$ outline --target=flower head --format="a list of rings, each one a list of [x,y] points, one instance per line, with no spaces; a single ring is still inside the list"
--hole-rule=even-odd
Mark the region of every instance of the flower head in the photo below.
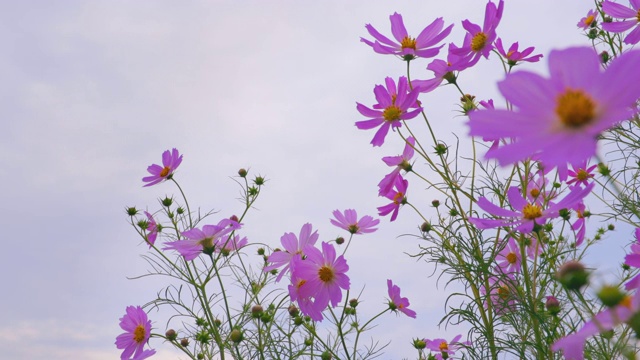
[[[589,167],[587,166],[587,162],[586,160],[576,164],[572,164],[572,169],[568,170],[568,174],[569,180],[565,183],[569,185],[573,184],[585,186],[589,184],[589,180],[594,177],[594,171],[597,167],[597,164]]]
[[[518,42],[513,43],[506,52],[502,44],[502,40],[499,38],[495,41],[495,45],[498,51],[508,63],[510,67],[515,66],[519,62],[538,62],[543,56],[542,54],[538,54],[529,56],[534,50],[534,47],[529,47],[521,52],[517,51],[519,46]]]
[[[488,58],[490,52],[493,48],[493,43],[497,37],[496,33],[496,29],[501,19],[504,6],[503,0],[500,0],[497,7],[491,0],[486,4],[484,23],[482,28],[478,25],[471,23],[468,19],[462,22],[463,27],[467,32],[464,39],[463,44],[460,48],[453,47],[450,51],[457,55],[461,56],[465,58],[465,68],[471,67],[477,63],[481,56]]]
[[[352,209],[346,209],[343,214],[338,210],[332,211],[335,218],[330,220],[331,224],[348,231],[352,234],[372,233],[378,229],[373,227],[379,224],[379,220],[367,215],[363,216],[359,221],[357,218],[357,212]]]
[[[416,312],[408,308],[410,304],[408,299],[405,297],[401,297],[400,293],[400,289],[397,285],[393,285],[392,280],[388,279],[387,282],[388,287],[389,303],[389,308],[393,311],[399,311],[412,318],[416,318]]]
[[[226,241],[220,239],[226,236],[230,233],[241,228],[241,224],[233,220],[227,219],[223,219],[216,225],[205,225],[200,229],[196,228],[180,233],[187,239],[183,240],[179,240],[167,243],[163,250],[176,250],[188,261],[197,258],[203,252],[211,255],[216,249],[216,245],[221,241]]]
[[[144,350],[143,348],[148,341],[151,333],[151,322],[148,318],[146,312],[139,306],[127,306],[126,313],[120,320],[120,326],[125,332],[116,337],[115,345],[119,349],[123,349],[121,356],[122,360],[128,360],[132,358],[135,360],[141,360],[155,354],[155,350]]]
[[[142,181],[146,183],[145,187],[154,185],[171,178],[171,177],[182,161],[183,156],[179,154],[178,150],[174,148],[171,151],[167,150],[163,152],[162,157],[162,166],[155,164],[150,165],[146,170],[152,175],[143,178]]]
[[[551,169],[557,166],[561,180],[566,178],[567,164],[580,164],[595,155],[598,134],[631,117],[634,112],[632,107],[640,96],[640,74],[637,70],[637,65],[640,61],[640,51],[634,50],[626,52],[611,62],[606,71],[602,72],[598,55],[592,48],[570,48],[565,50],[551,52],[549,56],[550,78],[545,78],[533,73],[522,71],[509,74],[498,86],[505,99],[516,107],[517,111],[497,110],[472,111],[469,115],[470,135],[475,136],[489,136],[515,139],[511,142],[487,153],[486,157],[495,158],[503,165],[533,157],[542,162]]]
[[[361,37],[361,41],[373,48],[376,53],[397,55],[408,61],[418,57],[427,58],[436,56],[443,45],[435,46],[449,34],[453,25],[449,26],[443,30],[444,22],[441,18],[437,18],[429,25],[415,38],[409,36],[403,22],[402,15],[395,13],[390,16],[392,34],[396,41],[390,39],[381,34],[372,26],[367,23],[366,28],[369,33],[376,40],[373,42]]]
[[[144,211],[145,214],[148,220],[147,231],[146,239],[148,243],[150,248],[154,245],[157,238],[158,230],[158,226],[152,215],[146,211]]]
[[[357,110],[364,116],[371,119],[355,122],[356,128],[365,130],[380,127],[371,142],[372,146],[381,146],[384,142],[386,136],[390,128],[394,128],[401,127],[402,123],[401,120],[407,120],[416,117],[422,110],[417,103],[417,99],[420,92],[418,88],[410,89],[406,77],[400,77],[398,82],[397,91],[395,82],[391,78],[387,77],[385,81],[386,87],[381,85],[375,85],[374,92],[377,102],[371,109],[357,102]]]
[[[485,285],[481,289],[481,293],[488,296],[495,312],[500,315],[513,311],[516,305],[516,301],[517,289],[515,280],[513,274],[507,274],[505,275],[488,277],[489,288],[487,289]],[[486,302],[484,306],[488,307]]]
[[[630,0],[631,9],[611,1],[606,0],[602,4],[602,9],[604,13],[614,18],[625,19],[631,19],[614,22],[603,22],[601,26],[606,31],[617,33],[624,32],[634,27],[636,27],[628,34],[627,34],[623,41],[626,44],[632,45],[640,42],[640,1],[636,0]]]
[[[238,235],[234,235],[233,237],[221,238],[217,238],[215,242],[215,251],[223,254],[224,255],[229,255],[232,251],[236,251],[242,248],[248,244],[248,241],[246,237],[242,237],[242,238]]]
[[[586,30],[590,28],[596,22],[597,16],[598,15],[597,11],[592,9],[588,11],[587,15],[585,17],[581,18],[577,25],[578,27],[584,29],[582,30]]]
[[[284,248],[284,251],[274,251],[268,258],[268,262],[272,264],[265,267],[262,271],[267,272],[282,267],[276,279],[278,283],[290,268],[292,260],[296,254],[304,255],[304,249],[309,245],[313,246],[319,238],[317,231],[312,232],[312,225],[308,223],[302,226],[298,237],[292,233],[285,233],[281,238],[281,243]]]
[[[423,339],[426,344],[426,348],[437,353],[433,356],[438,360],[450,359],[456,352],[464,347],[461,345],[470,346],[471,342],[467,341],[463,342],[459,342],[461,335],[458,335],[448,342],[444,339],[438,338],[432,340],[428,339]],[[442,355],[446,353],[446,357]]]
[[[392,172],[388,174],[382,179],[378,185],[379,189],[379,196],[383,196],[391,191],[395,183],[396,179],[400,174],[400,170],[411,171],[412,166],[409,162],[414,155],[415,139],[412,137],[407,137],[405,147],[402,155],[385,157],[381,159],[389,166],[395,166]]]
[[[394,185],[395,191],[393,189],[386,194],[384,196],[393,202],[378,208],[379,214],[381,216],[385,216],[392,212],[391,221],[395,221],[397,217],[399,210],[400,206],[406,203],[406,193],[408,186],[408,181],[402,178],[399,174],[396,178]]]
[[[506,246],[499,252],[497,257],[498,265],[502,272],[506,274],[511,273],[519,273],[521,268],[522,259],[520,250],[518,245],[513,237],[509,237]]]

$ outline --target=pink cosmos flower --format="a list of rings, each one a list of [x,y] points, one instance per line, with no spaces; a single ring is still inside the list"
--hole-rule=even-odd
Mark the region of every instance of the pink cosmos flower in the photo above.
[[[221,239],[230,233],[241,228],[241,224],[233,220],[227,219],[223,219],[216,225],[206,225],[201,229],[196,228],[180,233],[188,239],[175,241],[167,243],[163,250],[176,250],[188,261],[195,259],[203,252],[207,254],[212,254],[215,250],[215,246]]]
[[[280,281],[284,275],[290,268],[291,261],[296,254],[305,255],[304,250],[307,246],[313,246],[317,241],[319,236],[316,230],[312,234],[312,224],[307,223],[302,226],[298,237],[292,233],[285,233],[281,238],[281,243],[284,248],[284,251],[275,251],[269,256],[267,261],[272,265],[266,266],[263,270],[265,273],[278,268],[283,267],[277,277],[276,282]]]
[[[552,51],[549,56],[550,78],[546,79],[536,74],[523,71],[510,74],[498,86],[505,99],[514,105],[519,110],[482,110],[469,113],[470,135],[475,136],[489,136],[514,139],[514,141],[487,153],[487,157],[496,159],[503,165],[533,157],[552,169],[557,165],[561,180],[566,178],[567,163],[578,164],[595,155],[597,136],[602,132],[620,122],[631,117],[634,112],[631,108],[640,96],[640,72],[636,70],[640,59],[640,51],[628,51],[612,61],[606,70],[602,73],[598,54],[592,48],[570,48],[562,51]]]
[[[568,171],[568,176],[570,179],[565,183],[568,185],[572,184],[581,185],[585,186],[589,184],[589,180],[595,176],[593,172],[597,167],[597,165],[593,165],[587,168],[587,161],[583,161],[577,164],[572,164],[572,169]]]
[[[495,45],[499,53],[500,53],[510,66],[515,66],[519,61],[532,62],[538,62],[543,56],[542,54],[538,54],[529,56],[534,50],[534,47],[529,47],[521,52],[518,51],[519,44],[516,42],[511,45],[508,51],[505,51],[502,44],[502,40],[499,38],[495,41]]]
[[[400,293],[400,289],[397,285],[393,285],[392,280],[388,279],[387,282],[388,288],[389,302],[389,306],[392,311],[399,311],[412,318],[416,318],[416,312],[408,308],[410,305],[409,300],[405,297],[401,297]]]
[[[400,171],[404,170],[408,172],[412,170],[412,166],[409,162],[414,155],[415,139],[412,137],[407,137],[405,147],[402,155],[396,156],[383,157],[382,160],[389,166],[395,166],[394,170],[383,178],[378,185],[379,189],[379,196],[383,196],[392,190],[397,177],[400,176]]]
[[[631,251],[625,258],[625,264],[632,267],[640,268],[640,228],[636,228],[635,233],[636,243],[631,245]],[[640,288],[640,273],[630,280],[625,284],[625,289],[628,290],[636,289]]]
[[[533,234],[529,234],[524,236],[524,244],[526,247],[527,256],[530,258],[535,260],[545,249],[545,245],[543,242],[539,241],[537,235]]]
[[[366,28],[370,35],[374,37],[375,43],[361,37],[361,41],[373,48],[376,53],[385,54],[393,54],[402,57],[404,60],[409,61],[417,57],[427,58],[436,56],[443,45],[435,46],[447,36],[448,36],[453,25],[449,26],[443,30],[444,22],[441,18],[437,18],[429,25],[415,38],[409,36],[403,22],[402,15],[395,13],[390,16],[391,24],[391,30],[396,42],[393,41],[379,33],[373,26],[367,24]]]
[[[483,296],[488,294],[491,301],[491,303],[496,314],[504,314],[513,311],[516,305],[516,298],[517,290],[515,285],[516,283],[513,274],[505,274],[500,277],[494,276],[489,277],[488,281],[489,285],[489,291],[484,284],[480,291]],[[485,302],[485,306],[488,307],[488,306]]]
[[[158,227],[157,224],[151,214],[146,211],[144,211],[144,212],[148,219],[147,234],[146,239],[149,245],[150,249],[154,244],[157,238],[158,231]]]
[[[426,348],[432,351],[436,352],[435,357],[438,360],[451,359],[455,352],[463,348],[462,344],[463,345],[470,346],[471,342],[467,341],[463,342],[459,342],[461,335],[458,335],[448,342],[444,339],[438,338],[432,340],[428,339],[423,339],[426,344]],[[442,356],[446,353],[446,357]]]
[[[307,280],[299,276],[298,272],[292,271],[291,274],[291,283],[288,288],[291,301],[296,301],[301,312],[315,321],[322,321],[323,317],[322,312],[326,306],[321,308],[318,307],[313,299],[315,289],[312,288],[307,282]],[[298,263],[299,261],[303,261],[300,254],[297,254],[293,257],[297,260],[292,260],[292,264]]]
[[[617,326],[628,321],[640,311],[640,292],[636,292],[633,297],[628,296],[618,305],[604,310],[597,314],[580,329],[576,332],[566,336],[555,342],[551,347],[552,351],[557,352],[562,350],[564,357],[568,360],[584,360],[584,346],[588,338],[599,333],[605,332],[613,329]]]
[[[236,251],[242,248],[248,244],[248,239],[245,237],[240,238],[239,234],[232,237],[222,238],[217,238],[214,244],[215,246],[215,251],[221,253],[226,256],[230,254],[232,251]]]
[[[162,166],[155,164],[150,165],[146,170],[152,175],[143,178],[142,181],[146,183],[145,187],[154,185],[166,180],[170,179],[174,172],[178,167],[182,161],[182,155],[180,155],[177,149],[173,148],[171,152],[168,150],[164,151],[162,155]]]
[[[510,187],[507,193],[510,205],[517,210],[510,210],[501,208],[488,201],[485,197],[481,197],[477,202],[478,206],[485,211],[496,216],[502,217],[502,219],[494,219],[469,217],[469,221],[480,229],[487,229],[505,226],[512,227],[517,231],[524,233],[529,233],[533,230],[535,225],[543,225],[548,219],[557,217],[561,209],[566,209],[571,208],[589,194],[594,186],[594,183],[585,188],[575,187],[571,189],[570,193],[557,203],[549,203],[545,209],[541,204],[534,202],[527,202],[517,187]]]
[[[582,30],[586,30],[589,29],[596,20],[598,15],[597,11],[593,10],[589,10],[586,16],[580,19],[580,20],[577,25],[578,27],[584,29]]]
[[[359,121],[355,123],[358,129],[362,129],[366,130],[375,128],[380,126],[371,142],[372,146],[381,146],[384,142],[386,136],[390,128],[395,128],[403,126],[401,120],[407,120],[416,117],[422,110],[417,103],[417,99],[420,92],[418,88],[409,89],[407,77],[399,77],[397,92],[395,83],[392,78],[387,77],[385,81],[386,87],[377,84],[374,89],[374,93],[378,103],[371,109],[357,102],[357,110],[364,116],[370,118],[369,120]],[[410,111],[411,107],[416,109]]]
[[[434,78],[426,80],[412,80],[412,84],[415,88],[419,88],[420,93],[428,93],[436,88],[445,80],[449,83],[455,83],[456,79],[456,72],[463,70],[465,67],[462,65],[465,60],[464,58],[451,52],[456,47],[452,44],[449,44],[449,49],[446,61],[438,59],[433,60],[426,68],[434,73]]]
[[[408,186],[408,181],[404,179],[399,175],[396,179],[394,185],[396,191],[392,190],[383,196],[393,201],[391,203],[381,207],[377,208],[380,216],[385,216],[392,212],[391,221],[395,221],[397,217],[399,210],[400,206],[406,203],[406,193]]]
[[[115,344],[118,349],[123,349],[121,356],[121,360],[128,360],[132,358],[135,360],[141,360],[149,357],[155,354],[155,350],[143,350],[150,337],[151,331],[151,322],[148,318],[146,312],[139,306],[127,306],[126,313],[120,320],[120,327],[126,332],[117,336]]]
[[[484,23],[482,28],[478,25],[472,23],[468,20],[464,20],[462,24],[467,33],[464,39],[463,44],[460,48],[454,47],[449,51],[464,58],[464,68],[471,67],[477,63],[481,56],[488,58],[490,52],[493,48],[493,43],[497,36],[496,31],[502,16],[504,5],[503,0],[500,1],[497,7],[493,2],[489,1],[486,6],[485,13]]]
[[[315,309],[325,309],[330,302],[333,307],[338,305],[342,298],[342,289],[349,290],[350,284],[349,278],[346,274],[349,268],[346,261],[342,255],[336,258],[336,252],[334,246],[323,241],[322,246],[322,252],[313,246],[309,245],[303,248],[307,258],[303,259],[300,256],[294,257],[292,267],[293,276],[306,280],[304,286],[308,286],[308,292],[313,294],[314,302]]]
[[[348,231],[352,234],[359,234],[376,232],[377,228],[373,228],[379,224],[379,220],[367,215],[363,216],[359,221],[357,218],[357,212],[352,209],[346,209],[343,214],[338,210],[333,211],[333,214],[336,220],[332,219],[330,220],[331,224]]]
[[[501,272],[506,274],[515,273],[519,273],[521,269],[522,258],[519,247],[514,238],[513,237],[509,237],[507,244],[497,255],[498,266],[501,270]]]
[[[630,45],[637,44],[640,40],[640,0],[630,0],[631,8],[606,0],[602,4],[602,10],[608,15],[614,18],[625,19],[632,19],[614,22],[604,22],[601,24],[602,28],[606,31],[617,33],[623,32],[628,30],[635,26],[635,28],[624,38],[623,43]]]

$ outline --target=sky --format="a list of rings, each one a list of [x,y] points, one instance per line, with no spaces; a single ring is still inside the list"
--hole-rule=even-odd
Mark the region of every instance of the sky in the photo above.
[[[241,167],[269,179],[255,208],[246,219],[243,233],[252,241],[278,246],[282,233],[296,232],[309,221],[325,241],[342,234],[328,222],[333,210],[353,208],[360,214],[376,215],[376,207],[386,204],[377,195],[377,183],[389,171],[379,158],[401,153],[401,145],[371,148],[372,131],[358,131],[353,124],[361,119],[354,102],[373,105],[373,86],[405,72],[404,63],[395,57],[379,55],[360,41],[368,22],[384,34],[390,34],[389,14],[402,13],[409,34],[416,34],[437,17],[456,25],[446,41],[460,44],[464,35],[460,20],[482,23],[485,2],[476,0],[330,1],[5,1],[0,3],[0,41],[5,49],[0,57],[0,106],[0,154],[2,247],[0,269],[4,277],[0,308],[0,359],[72,359],[101,360],[118,358],[120,351],[113,345],[126,306],[144,304],[163,286],[161,279],[128,280],[146,272],[145,247],[127,221],[124,207],[158,210],[158,199],[177,191],[168,183],[142,189],[147,165],[159,162],[162,151],[176,147],[185,157],[176,175],[193,206],[227,215],[241,210],[236,183],[231,179]],[[405,253],[417,252],[417,240],[401,234],[415,234],[420,220],[405,208],[397,222],[383,218],[378,232],[354,240],[348,254],[352,287],[362,290],[374,310],[385,308],[386,279],[394,279],[419,315],[416,320],[389,315],[382,320],[394,328],[393,338],[380,327],[371,333],[391,342],[384,359],[416,356],[409,344],[413,337],[453,336],[462,331],[436,326],[443,314],[446,290],[442,281],[438,284],[432,265],[409,258]],[[589,44],[575,24],[590,8],[592,2],[525,1],[509,0],[498,33],[508,45],[515,41],[546,56],[550,49]],[[458,94],[449,86],[421,99],[438,133],[449,143],[467,133],[456,107]],[[503,78],[499,62],[482,60],[477,69],[461,78],[465,90],[483,99],[497,96],[495,82]],[[170,347],[153,338],[150,345],[158,351],[156,359],[178,359]],[[430,78],[424,59],[414,66],[413,78]],[[435,194],[417,189],[411,197],[429,205]],[[158,332],[164,332],[163,314],[150,313]],[[546,73],[546,60],[526,69]]]

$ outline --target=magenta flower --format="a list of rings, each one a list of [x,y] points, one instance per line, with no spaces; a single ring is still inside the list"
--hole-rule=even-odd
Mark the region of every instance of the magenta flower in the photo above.
[[[489,277],[488,281],[489,285],[489,290],[488,292],[486,286],[481,287],[481,292],[484,296],[488,294],[491,301],[491,303],[496,314],[504,314],[513,311],[515,307],[517,290],[515,284],[515,280],[512,274],[505,274],[500,277],[494,276]],[[488,307],[486,303],[484,305]]]
[[[530,258],[535,260],[544,250],[545,246],[544,242],[538,241],[537,235],[529,234],[524,237],[524,244],[526,247],[527,256]]]
[[[385,216],[392,212],[391,221],[395,221],[397,217],[399,210],[400,206],[406,203],[406,193],[408,186],[408,181],[404,179],[399,175],[396,179],[394,185],[396,191],[392,190],[383,196],[393,201],[391,203],[381,207],[377,208],[380,216]]]
[[[123,349],[121,356],[121,360],[128,360],[132,358],[135,360],[141,360],[149,357],[155,354],[155,350],[143,350],[150,337],[151,331],[151,322],[148,318],[146,312],[139,306],[127,306],[126,313],[120,320],[120,327],[126,332],[117,336],[115,344],[118,349]]]
[[[571,226],[574,231],[577,231],[576,236],[576,240],[575,247],[580,246],[584,240],[585,235],[586,231],[586,219],[584,215],[586,208],[583,202],[581,202],[576,205],[572,208],[576,211],[577,220]]]
[[[423,339],[426,344],[426,348],[432,351],[436,352],[435,357],[438,360],[451,359],[452,356],[455,355],[455,351],[457,351],[463,348],[462,344],[463,345],[470,346],[472,342],[466,341],[462,343],[458,341],[461,339],[461,335],[458,335],[448,342],[444,339],[438,338],[432,340],[428,339]],[[446,357],[442,355],[446,353]]]
[[[336,252],[334,246],[323,241],[322,246],[322,252],[313,246],[309,245],[304,248],[304,252],[307,257],[303,260],[298,256],[293,258],[292,270],[295,274],[293,276],[306,280],[305,284],[314,298],[314,307],[317,309],[323,309],[327,307],[330,302],[333,307],[338,305],[342,298],[342,289],[349,290],[350,284],[349,278],[346,274],[349,268],[346,261],[342,255],[336,258]]]
[[[230,233],[241,228],[241,224],[233,220],[227,219],[223,219],[216,225],[206,225],[201,229],[196,228],[180,233],[188,239],[175,241],[167,243],[163,250],[176,250],[188,261],[195,259],[203,252],[207,254],[212,254],[215,250],[215,245],[219,243],[220,239],[226,236]]]
[[[158,227],[156,222],[152,216],[151,214],[146,211],[144,211],[144,212],[148,219],[147,232],[146,239],[148,243],[150,248],[154,245],[157,238],[158,231]]]
[[[510,205],[517,210],[509,210],[501,208],[488,201],[484,196],[477,201],[477,205],[482,209],[491,214],[501,217],[503,219],[493,219],[469,217],[469,221],[481,229],[486,229],[500,227],[514,227],[515,230],[524,233],[529,233],[533,230],[535,225],[543,225],[547,219],[557,217],[561,209],[565,209],[572,208],[591,192],[594,185],[593,183],[585,188],[575,187],[571,189],[570,193],[557,203],[551,203],[545,208],[540,204],[536,202],[527,202],[517,187],[510,187],[507,193]]]
[[[493,43],[497,36],[496,31],[502,16],[504,5],[503,0],[500,1],[497,7],[493,2],[489,1],[486,6],[485,13],[484,23],[482,28],[478,25],[472,23],[467,19],[462,22],[463,27],[467,32],[464,39],[463,44],[460,48],[454,47],[449,51],[464,58],[464,68],[471,67],[477,63],[481,56],[488,58],[490,52],[493,48]]]
[[[291,271],[291,283],[288,288],[291,301],[296,301],[303,314],[310,317],[313,321],[322,321],[323,317],[322,312],[326,306],[322,307],[323,308],[318,307],[312,297],[315,295],[315,290],[308,284],[306,279],[301,278],[296,271]],[[291,264],[295,264],[300,261],[303,261],[300,254],[296,254]]]
[[[182,155],[180,155],[177,149],[173,148],[171,152],[168,150],[164,151],[162,155],[162,166],[155,164],[150,165],[146,170],[152,175],[143,178],[142,181],[146,183],[145,187],[154,185],[159,183],[165,180],[171,179],[171,177],[182,161]]]
[[[626,255],[624,263],[629,266],[637,268],[640,268],[640,228],[636,228],[635,233],[636,243],[631,245],[631,252]],[[628,290],[636,289],[640,288],[640,273],[633,278],[628,281],[625,285],[625,289]]]
[[[452,44],[449,44],[449,49],[446,61],[438,59],[433,60],[426,68],[434,73],[434,78],[426,80],[412,80],[412,84],[415,88],[419,88],[421,93],[428,93],[436,88],[445,80],[449,83],[455,83],[457,76],[455,72],[462,71],[465,67],[463,65],[466,60],[462,57],[451,52],[456,47]]]
[[[381,85],[376,85],[374,89],[374,93],[378,103],[371,109],[357,102],[357,110],[364,116],[370,118],[369,120],[359,121],[355,123],[358,129],[368,130],[380,126],[371,142],[372,146],[381,146],[384,142],[386,136],[390,128],[395,128],[403,126],[401,120],[407,120],[416,117],[422,110],[417,103],[417,99],[420,92],[417,88],[413,90],[409,89],[407,77],[400,77],[398,83],[397,92],[395,82],[390,77],[385,78],[386,88]],[[412,107],[417,109],[409,111]]]
[[[401,297],[400,293],[400,289],[397,285],[393,285],[392,280],[388,279],[387,282],[388,287],[389,303],[389,308],[393,311],[399,311],[412,318],[416,318],[416,312],[408,308],[410,305],[409,300],[405,297]]]
[[[367,215],[364,216],[358,221],[356,211],[352,209],[346,209],[343,214],[338,210],[333,211],[333,214],[336,220],[332,219],[330,220],[331,224],[348,231],[352,234],[359,234],[376,232],[377,228],[373,228],[379,224],[379,220]]]
[[[589,184],[589,180],[595,176],[593,172],[597,167],[597,165],[593,165],[587,168],[587,161],[583,161],[577,164],[572,164],[572,170],[568,170],[568,176],[570,179],[565,183],[568,185],[572,184],[581,185],[585,186]]]
[[[630,0],[631,8],[606,0],[602,4],[602,10],[608,15],[614,18],[625,19],[632,19],[614,22],[604,22],[601,24],[602,28],[606,31],[617,33],[624,32],[635,26],[635,27],[623,40],[625,44],[632,45],[640,42],[640,0]]]
[[[515,273],[519,273],[521,269],[522,258],[519,247],[514,238],[513,237],[509,237],[507,244],[498,254],[497,257],[498,266],[501,270],[501,272],[506,274]]]
[[[523,71],[510,74],[498,86],[505,99],[517,107],[518,111],[496,110],[473,111],[469,115],[470,135],[475,136],[489,136],[514,139],[514,141],[487,153],[487,157],[498,159],[501,164],[510,164],[533,156],[551,169],[557,166],[562,179],[566,178],[567,163],[578,164],[595,155],[597,138],[599,134],[620,122],[631,117],[634,111],[630,108],[640,96],[640,73],[636,68],[640,60],[640,51],[629,51],[614,59],[606,71],[602,72],[598,55],[592,48],[572,48],[560,51],[552,51],[549,56],[550,78],[546,79],[536,74]]]
[[[407,137],[405,147],[402,155],[396,156],[383,157],[382,160],[389,166],[395,166],[394,170],[383,178],[378,185],[379,189],[379,196],[384,196],[392,190],[398,176],[400,176],[400,171],[404,170],[408,172],[412,170],[412,166],[409,162],[414,155],[415,139],[412,137]]]
[[[502,44],[502,40],[499,38],[495,41],[495,45],[498,51],[503,57],[511,67],[516,65],[518,61],[533,62],[538,62],[543,56],[542,54],[538,54],[529,56],[534,50],[534,47],[529,47],[521,52],[518,51],[519,44],[516,42],[511,45],[508,51],[505,51]]]
[[[221,238],[216,239],[214,246],[215,246],[215,251],[221,253],[226,256],[230,254],[232,251],[236,251],[242,248],[248,244],[248,241],[246,237],[242,237],[241,239],[239,235],[234,235],[233,237]]]
[[[586,16],[580,19],[580,20],[577,25],[578,27],[584,29],[582,30],[586,30],[589,29],[596,20],[598,15],[597,11],[593,10],[589,10]]]
[[[267,261],[271,263],[271,265],[265,267],[262,271],[267,272],[282,267],[276,279],[276,283],[280,281],[284,275],[290,268],[291,261],[296,254],[305,255],[303,250],[308,246],[313,246],[319,238],[317,231],[312,233],[312,225],[308,223],[302,226],[298,237],[292,233],[285,233],[281,238],[281,243],[284,248],[284,251],[275,251],[269,256]]]
[[[373,48],[376,53],[383,54],[393,54],[402,57],[404,60],[409,61],[418,57],[427,58],[436,56],[443,45],[435,46],[449,34],[453,25],[449,26],[443,30],[444,22],[441,18],[437,18],[429,25],[415,38],[409,36],[403,22],[402,15],[395,13],[390,16],[392,34],[396,40],[395,42],[384,36],[369,24],[365,26],[370,35],[374,37],[375,42],[362,38],[361,41]]]

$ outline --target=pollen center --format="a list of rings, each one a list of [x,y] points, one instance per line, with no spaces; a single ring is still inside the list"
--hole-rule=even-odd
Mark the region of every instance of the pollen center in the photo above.
[[[446,351],[450,348],[448,348],[448,343],[446,341],[442,341],[439,345],[440,352],[441,351]]]
[[[204,249],[209,249],[213,247],[213,238],[208,237],[199,241],[199,244],[203,246]]]
[[[397,192],[394,197],[393,200],[394,204],[400,204],[404,198],[404,193],[400,192]]]
[[[136,343],[141,343],[145,338],[146,332],[145,328],[143,324],[139,324],[135,329],[133,333],[133,338]]]
[[[515,253],[511,252],[506,255],[506,260],[507,260],[509,264],[515,264],[517,261],[517,255]]]
[[[399,119],[402,113],[402,110],[398,107],[394,105],[392,105],[388,107],[383,111],[383,118],[387,121],[395,121]]]
[[[537,218],[542,216],[542,209],[537,205],[532,204],[529,204],[525,205],[522,211],[523,213],[523,217],[528,220],[533,220]]]
[[[403,49],[408,48],[412,48],[410,49],[416,50],[416,40],[408,36],[406,36],[402,39],[401,44],[401,46]]]
[[[581,181],[585,181],[586,180],[590,177],[586,170],[584,169],[579,169],[576,175],[576,178]]]
[[[162,177],[166,177],[169,173],[171,169],[167,166],[166,166],[161,170],[160,175]]]
[[[595,19],[595,17],[594,15],[590,15],[584,20],[585,25],[590,26]],[[640,12],[639,10],[639,15],[637,16],[640,16]]]
[[[318,271],[319,278],[325,283],[330,282],[334,279],[334,274],[333,269],[327,266],[322,266]]]
[[[359,228],[357,224],[352,224],[354,225],[349,225],[348,230],[350,233],[354,234],[358,232],[359,230]]]
[[[487,39],[487,35],[482,32],[480,32],[473,36],[473,37],[471,41],[471,49],[476,52],[477,52],[481,50],[485,47]]]
[[[593,121],[595,117],[595,109],[596,105],[592,98],[582,90],[567,89],[564,93],[560,94],[557,99],[556,113],[560,118],[560,122],[567,127],[572,128],[579,128]]]

